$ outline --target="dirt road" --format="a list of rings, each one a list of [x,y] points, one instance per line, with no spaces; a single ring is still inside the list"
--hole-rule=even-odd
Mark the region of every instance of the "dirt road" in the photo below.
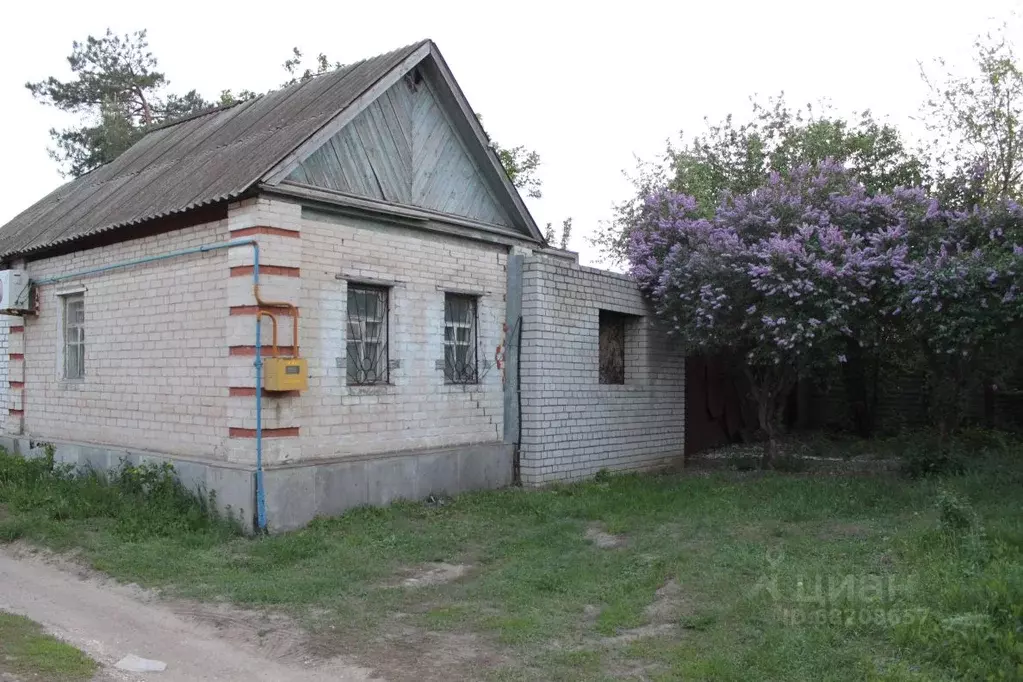
[[[52,634],[78,647],[105,667],[100,679],[165,682],[216,681],[262,681],[357,682],[381,679],[358,667],[337,658],[325,661],[303,654],[301,631],[288,621],[255,612],[241,612],[227,607],[162,603],[146,590],[117,584],[66,565],[59,566],[29,552],[0,548],[0,610],[24,615],[42,624]],[[128,653],[165,662],[168,669],[159,673],[129,673],[114,669],[114,664]]]

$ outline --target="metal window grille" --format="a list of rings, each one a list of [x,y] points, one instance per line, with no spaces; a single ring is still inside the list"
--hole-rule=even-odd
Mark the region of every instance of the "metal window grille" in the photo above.
[[[462,384],[478,384],[477,319],[477,298],[472,295],[445,294],[444,367],[445,380],[449,383]]]
[[[389,379],[388,336],[388,289],[350,284],[348,288],[347,307],[347,342],[346,346],[348,383],[354,385],[363,385],[387,383]]]
[[[601,310],[599,314],[599,384],[625,384],[625,320],[624,316]]]
[[[84,294],[63,296],[63,330],[64,336],[63,369],[63,379],[84,379],[85,369],[85,329]]]

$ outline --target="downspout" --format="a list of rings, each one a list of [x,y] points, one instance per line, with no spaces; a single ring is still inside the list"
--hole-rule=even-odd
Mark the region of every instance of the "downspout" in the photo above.
[[[31,280],[32,285],[41,286],[71,279],[78,279],[110,271],[178,257],[249,245],[253,248],[253,291],[257,304],[292,308],[295,331],[293,342],[297,356],[297,318],[293,304],[264,302],[259,297],[259,246],[257,240],[250,238],[243,238],[225,242],[218,242],[147,257],[120,262],[67,274]],[[256,493],[257,523],[259,531],[265,531],[267,526],[265,495],[263,476],[262,409],[262,380],[261,315],[257,314],[255,332],[255,355],[256,447]]]

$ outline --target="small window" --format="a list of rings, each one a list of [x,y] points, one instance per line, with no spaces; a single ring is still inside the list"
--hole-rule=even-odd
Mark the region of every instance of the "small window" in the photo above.
[[[477,334],[477,298],[473,296],[447,293],[445,297],[444,364],[445,379],[448,383],[463,384],[473,384],[478,382]]]
[[[85,332],[84,293],[62,296],[63,359],[62,377],[68,380],[79,380],[84,378],[85,372]]]
[[[601,309],[599,313],[599,384],[625,384],[625,340],[626,316]]]
[[[388,292],[386,288],[349,284],[347,300],[347,380],[350,385],[366,385],[387,383],[389,379],[388,370]]]

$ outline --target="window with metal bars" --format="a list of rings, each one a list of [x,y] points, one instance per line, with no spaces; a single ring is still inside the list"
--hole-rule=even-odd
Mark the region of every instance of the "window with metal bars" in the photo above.
[[[389,292],[387,288],[368,286],[350,283],[348,287],[347,308],[347,341],[346,345],[347,365],[347,382],[351,385],[386,384],[389,378],[388,337],[388,304]]]
[[[62,377],[67,380],[79,380],[84,378],[85,372],[85,329],[84,294],[69,294],[62,297],[63,358]]]
[[[446,382],[456,384],[478,384],[477,319],[477,297],[469,295],[446,293],[445,298],[444,359],[444,374]]]

